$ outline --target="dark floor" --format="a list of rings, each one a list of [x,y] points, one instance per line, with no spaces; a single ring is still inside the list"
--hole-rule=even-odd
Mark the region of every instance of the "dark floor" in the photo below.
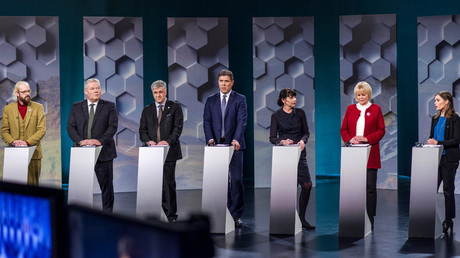
[[[318,227],[316,231],[304,231],[294,236],[269,236],[269,205],[270,189],[254,189],[246,188],[245,196],[244,227],[226,235],[218,234],[213,236],[215,244],[217,257],[449,257],[460,256],[460,235],[455,233],[433,240],[408,240],[409,186],[402,184],[398,191],[390,190],[379,190],[377,212],[374,232],[362,239],[348,239],[338,238],[339,180],[319,180],[313,190],[307,214],[307,220]],[[190,213],[199,212],[201,207],[201,190],[183,190],[178,192],[178,208],[179,220],[187,217]],[[117,193],[115,199],[114,212],[134,216],[135,212],[136,193]],[[443,196],[438,194],[438,212],[443,220]],[[454,219],[454,232],[460,232],[460,221]],[[95,195],[95,206],[100,206],[100,195]],[[457,206],[460,205],[459,195],[457,197]]]

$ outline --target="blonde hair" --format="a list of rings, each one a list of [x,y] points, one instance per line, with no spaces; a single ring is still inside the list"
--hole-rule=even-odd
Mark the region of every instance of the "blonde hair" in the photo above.
[[[13,94],[13,98],[16,98],[16,93],[19,93],[19,86],[22,85],[27,85],[30,89],[30,84],[29,86],[28,82],[24,81],[19,81],[15,84],[14,88],[12,96]]]
[[[368,95],[369,101],[372,97],[372,89],[370,85],[366,82],[364,81],[360,81],[362,82],[358,82],[355,87],[354,90],[355,98],[358,92],[364,92]]]

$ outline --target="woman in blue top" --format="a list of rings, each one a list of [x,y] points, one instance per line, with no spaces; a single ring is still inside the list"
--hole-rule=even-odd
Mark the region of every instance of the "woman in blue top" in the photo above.
[[[442,90],[435,95],[435,107],[438,112],[432,119],[430,137],[427,141],[427,144],[432,145],[443,145],[444,149],[440,162],[438,170],[438,188],[442,181],[445,200],[445,219],[443,223],[443,232],[446,233],[449,229],[453,230],[453,223],[452,219],[455,218],[455,184],[455,175],[459,164],[460,156],[460,151],[459,147],[460,141],[460,117],[456,112],[453,105],[453,99],[451,93]]]

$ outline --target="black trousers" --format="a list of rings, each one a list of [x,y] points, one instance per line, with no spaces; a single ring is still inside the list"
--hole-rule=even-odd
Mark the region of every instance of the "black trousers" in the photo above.
[[[95,171],[96,175],[100,188],[102,192],[102,199],[103,211],[112,213],[113,209],[114,199],[113,176],[113,160],[106,161],[102,161],[98,160],[95,166]]]
[[[370,218],[375,216],[376,215],[377,195],[376,187],[377,179],[377,169],[372,169],[368,168],[367,171],[367,178],[366,197],[367,213]]]
[[[176,165],[176,161],[166,161],[164,165],[163,176],[162,202],[162,206],[165,213],[169,221],[176,220],[178,216],[177,213],[177,209],[176,186],[175,173]]]
[[[228,190],[228,199],[227,206],[233,218],[237,219],[241,217],[243,213],[244,199],[243,171],[243,151],[239,150],[234,152],[232,159],[229,166],[230,182]]]
[[[438,189],[442,181],[443,183],[443,189],[445,201],[445,218],[446,220],[455,218],[455,177],[457,169],[459,165],[458,161],[451,162],[447,161],[447,158],[443,155],[440,162],[438,170]]]

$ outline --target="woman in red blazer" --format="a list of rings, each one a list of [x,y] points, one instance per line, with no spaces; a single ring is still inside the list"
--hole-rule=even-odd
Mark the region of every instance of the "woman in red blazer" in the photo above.
[[[358,143],[368,143],[372,146],[371,149],[367,166],[367,190],[366,194],[367,206],[367,211],[373,230],[374,224],[374,217],[376,213],[377,191],[376,193],[377,169],[381,168],[379,141],[385,136],[385,127],[383,115],[380,106],[369,102],[372,96],[372,90],[368,82],[358,82],[354,89],[355,98],[359,103],[350,105],[348,107],[340,130],[343,141],[347,143],[357,144]]]

